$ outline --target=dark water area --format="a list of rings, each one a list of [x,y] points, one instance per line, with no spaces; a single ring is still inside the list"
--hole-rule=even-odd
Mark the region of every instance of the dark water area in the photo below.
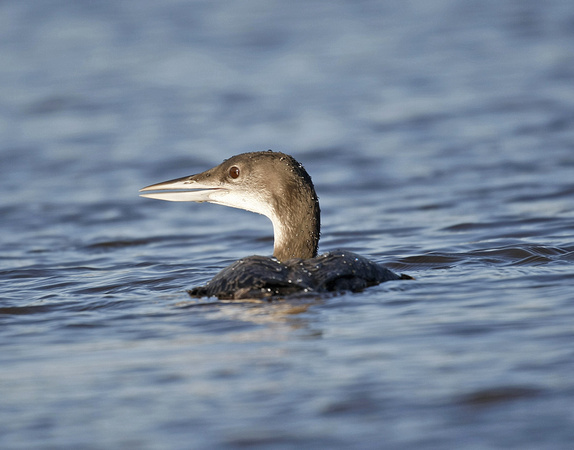
[[[574,33],[574,4],[569,1],[390,1],[222,2],[218,1],[1,2],[0,11],[0,449],[63,448],[358,448],[570,448],[574,439]],[[230,302],[189,298],[184,290],[203,284],[231,262],[251,254],[272,254],[272,227],[265,217],[213,205],[161,202],[138,198],[138,189],[152,183],[203,171],[235,153],[271,149],[291,153],[312,175],[323,208],[321,251],[343,248],[365,255],[417,280],[389,282],[358,293],[265,302]]]

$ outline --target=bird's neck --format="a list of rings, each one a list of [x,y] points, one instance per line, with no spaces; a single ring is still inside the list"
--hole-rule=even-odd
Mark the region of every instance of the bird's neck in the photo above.
[[[303,188],[299,187],[296,197],[289,192],[276,204],[274,217],[271,218],[274,230],[274,251],[273,256],[280,261],[285,261],[293,258],[308,259],[317,256],[317,252],[320,233],[320,210],[317,196],[311,183],[310,187]]]
[[[285,261],[294,258],[308,259],[316,256],[318,247],[319,235],[319,227],[318,220],[311,213],[306,217],[294,217],[284,218],[279,222],[273,221],[274,231],[274,251],[273,256],[281,261]]]

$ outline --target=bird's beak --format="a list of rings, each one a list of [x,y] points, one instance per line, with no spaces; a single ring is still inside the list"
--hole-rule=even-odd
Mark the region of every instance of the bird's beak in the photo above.
[[[220,193],[226,189],[208,183],[195,181],[195,176],[189,176],[154,184],[140,189],[141,197],[171,201],[180,201],[207,202],[211,201],[211,196],[216,193]]]

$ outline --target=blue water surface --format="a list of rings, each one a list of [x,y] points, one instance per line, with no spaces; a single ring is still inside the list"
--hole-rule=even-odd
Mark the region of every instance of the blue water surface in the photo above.
[[[496,448],[570,449],[574,438],[574,289],[574,4],[569,1],[259,1],[24,1],[0,3],[0,448],[9,449],[403,448],[407,449]],[[272,227],[265,217],[214,205],[158,202],[137,197],[140,187],[205,170],[236,153],[268,149],[287,152],[304,164],[314,181],[322,205],[322,251],[345,247],[415,277],[415,281],[388,282],[360,293],[260,302],[228,302],[189,298],[184,290],[208,282],[221,268],[246,255],[272,253]]]

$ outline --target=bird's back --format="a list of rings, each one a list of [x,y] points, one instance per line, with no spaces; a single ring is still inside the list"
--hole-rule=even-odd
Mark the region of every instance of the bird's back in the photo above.
[[[302,293],[323,293],[335,291],[351,291],[356,292],[368,287],[387,281],[410,278],[404,275],[398,275],[386,268],[355,253],[346,251],[332,251],[311,259],[292,259],[283,263],[274,258],[259,256],[253,256],[239,260],[221,271],[209,282],[204,286],[193,288],[187,292],[194,297],[208,297],[213,296],[223,299],[235,299],[281,297]]]

